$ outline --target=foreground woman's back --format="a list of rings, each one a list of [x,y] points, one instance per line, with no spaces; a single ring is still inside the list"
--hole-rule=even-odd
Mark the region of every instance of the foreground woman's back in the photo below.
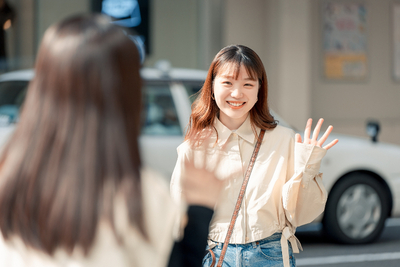
[[[14,237],[6,242],[0,234],[0,266],[15,267],[56,267],[60,266],[71,267],[106,267],[113,266],[124,267],[133,266],[137,267],[152,266],[166,266],[172,246],[172,235],[173,221],[176,217],[176,210],[171,203],[166,187],[162,183],[165,181],[160,179],[155,174],[145,170],[142,174],[143,179],[142,188],[144,207],[145,211],[144,218],[149,235],[146,241],[138,230],[129,223],[126,212],[126,208],[121,201],[116,200],[115,207],[116,212],[115,221],[117,233],[114,233],[108,221],[104,220],[100,221],[99,223],[94,242],[86,255],[81,247],[76,246],[71,255],[64,249],[60,247],[56,249],[52,256],[44,252],[27,246],[20,237]]]
[[[67,19],[49,28],[46,32],[38,53],[35,69],[35,77],[30,84],[18,127],[0,156],[0,266],[165,266],[172,246],[172,221],[175,211],[168,197],[168,190],[160,184],[154,176],[141,171],[138,143],[141,101],[141,81],[139,73],[139,55],[133,42],[117,27],[109,23],[108,18],[97,16],[80,16]]]

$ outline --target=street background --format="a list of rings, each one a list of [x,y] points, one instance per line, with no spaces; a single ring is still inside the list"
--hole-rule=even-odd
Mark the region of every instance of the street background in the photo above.
[[[319,231],[312,230],[308,231],[303,231],[296,234],[302,245],[304,250],[298,254],[295,254],[297,266],[315,266],[338,267],[374,267],[378,266],[391,267],[396,267],[400,266],[400,219],[387,219],[386,226],[381,236],[376,242],[370,244],[360,245],[349,245],[337,244],[330,241]]]
[[[309,116],[316,119],[324,117],[326,125],[333,124],[335,132],[359,136],[367,138],[366,123],[370,120],[377,120],[381,125],[379,141],[400,144],[400,83],[395,77],[394,63],[400,56],[394,46],[399,42],[395,25],[400,23],[393,7],[400,1],[394,0],[364,0],[360,1],[322,0],[188,0],[137,0],[148,5],[148,31],[149,53],[146,58],[145,66],[152,66],[159,60],[164,59],[170,61],[173,67],[207,69],[214,55],[223,47],[230,44],[241,44],[249,46],[259,54],[266,68],[268,77],[270,106],[297,129],[302,129]],[[37,48],[45,30],[53,23],[71,14],[93,12],[93,3],[101,0],[6,0],[14,8],[16,15],[15,23],[6,31],[10,69],[29,68],[33,66]],[[339,4],[348,3],[357,7],[361,16],[356,18],[360,26],[355,25],[351,17],[341,16],[342,20],[336,19],[344,35],[358,33],[360,54],[355,53],[340,58],[353,57],[357,64],[351,64],[351,60],[343,67],[348,72],[354,71],[356,79],[330,79],[326,77],[324,46],[326,25],[332,25],[327,18],[327,3]],[[113,0],[121,4],[131,1]],[[334,65],[339,61],[329,60]]]
[[[325,118],[325,125],[333,124],[335,132],[367,138],[366,123],[371,120],[379,122],[381,130],[378,138],[379,142],[400,145],[400,81],[395,78],[395,59],[400,57],[396,52],[396,29],[400,29],[398,17],[393,11],[399,0],[358,0],[351,1],[333,0],[185,0],[140,0],[148,9],[142,13],[142,19],[148,23],[145,41],[148,48],[144,66],[153,66],[158,60],[168,60],[173,67],[207,69],[214,55],[223,47],[230,44],[241,44],[249,46],[259,54],[265,66],[268,77],[270,107],[296,129],[303,129],[307,118]],[[100,0],[6,0],[16,13],[11,26],[5,30],[8,70],[33,68],[38,46],[45,30],[52,24],[72,14],[94,12],[93,4]],[[304,249],[297,257],[298,266],[358,267],[381,266],[400,266],[400,219],[390,219],[381,237],[375,243],[363,245],[343,245],[330,242],[316,230],[297,233]],[[326,25],[327,3],[340,4],[348,3],[357,5],[362,14],[361,28],[352,26],[350,19],[344,16],[340,24],[360,33],[362,53],[354,58],[363,64],[357,79],[333,79],[326,76],[324,50],[324,32]],[[357,65],[349,64],[348,68],[357,70]]]

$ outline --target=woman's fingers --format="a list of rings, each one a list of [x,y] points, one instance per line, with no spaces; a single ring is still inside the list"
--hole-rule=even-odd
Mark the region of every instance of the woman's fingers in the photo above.
[[[224,156],[223,154],[227,149],[227,142],[221,146],[221,153],[214,153],[215,157],[208,158],[212,156],[204,152],[202,156],[200,166],[195,166],[193,162],[191,162],[186,158],[184,164],[185,165],[182,182],[182,192],[186,200],[189,205],[197,205],[206,206],[212,209],[217,201],[219,197],[220,192],[225,185],[226,181],[218,179],[215,174],[217,168],[220,164]],[[210,167],[210,165],[215,167]],[[212,162],[208,161],[212,160]]]
[[[333,126],[330,125],[318,142],[317,145],[321,147],[325,142],[332,131],[333,130]],[[323,148],[327,150],[334,146],[334,145],[338,143],[338,139],[335,139],[327,145],[323,147]]]
[[[299,143],[303,142],[302,141],[301,135],[298,133],[296,133],[295,137],[295,141]]]
[[[322,147],[322,146],[325,142],[332,131],[333,130],[333,126],[330,125],[327,129],[322,137],[318,140],[317,145],[321,147]]]
[[[312,124],[312,120],[310,117],[307,122],[304,134],[304,143],[309,143],[310,141],[311,128]]]
[[[224,156],[223,157],[223,153],[217,153],[217,158],[214,166],[215,166],[213,171],[215,172],[217,167],[218,167],[221,161]],[[226,141],[221,147],[221,152],[223,152],[227,151],[227,147],[228,141]],[[206,154],[205,152],[204,154]],[[204,166],[206,166],[205,164]]]
[[[212,209],[217,201],[219,197],[220,192],[224,185],[224,181],[220,180],[215,177],[214,173],[208,171],[204,168],[196,168],[193,163],[185,160],[185,172],[183,176],[182,183],[182,192],[185,198],[186,202],[190,205],[197,205],[206,206]]]
[[[335,139],[327,145],[323,147],[323,148],[327,150],[331,148],[338,143],[339,140],[337,139]]]
[[[312,140],[315,143],[316,142],[319,135],[320,130],[323,122],[324,121],[321,117],[321,120],[320,118],[315,128],[313,133]]]
[[[310,117],[307,122],[304,134],[304,144],[312,144],[317,146],[322,147],[323,145],[326,141],[331,133],[333,129],[334,128],[330,125],[325,132],[321,138],[319,140],[318,137],[324,120],[323,118],[319,119],[319,120],[313,132],[312,138],[311,135],[310,137],[311,131],[312,120]],[[335,145],[338,141],[338,139],[335,139],[327,145],[323,147],[325,149],[329,149]],[[296,142],[302,143],[300,134],[296,134],[295,138]]]

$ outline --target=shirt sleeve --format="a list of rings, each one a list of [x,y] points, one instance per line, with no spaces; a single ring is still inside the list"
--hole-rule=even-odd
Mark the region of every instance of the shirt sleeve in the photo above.
[[[182,176],[184,172],[185,161],[189,159],[188,154],[187,143],[182,143],[177,149],[178,156],[176,164],[174,169],[172,175],[170,183],[170,189],[171,195],[174,201],[178,204],[182,204],[182,191],[181,182]]]
[[[297,227],[308,223],[312,221],[324,211],[327,198],[327,193],[322,181],[322,175],[319,171],[322,159],[326,155],[327,150],[314,145],[299,143],[295,142],[294,147],[294,155],[289,158],[288,166],[294,166],[294,173],[284,185],[282,194],[283,198],[283,205],[287,218],[293,227]]]
[[[190,159],[189,158],[188,144],[186,142],[182,144],[177,148],[178,158],[171,178],[170,185],[170,190],[171,196],[174,202],[179,208],[179,214],[176,219],[176,225],[174,229],[173,234],[175,240],[180,240],[182,237],[184,228],[187,222],[187,215],[186,213],[187,209],[187,205],[182,196],[182,189],[181,182],[182,176],[184,172],[185,161]]]

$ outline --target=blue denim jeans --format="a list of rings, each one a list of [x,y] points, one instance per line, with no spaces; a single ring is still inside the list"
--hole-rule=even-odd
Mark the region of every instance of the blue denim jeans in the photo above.
[[[281,233],[275,233],[269,237],[259,241],[245,244],[229,244],[224,259],[223,267],[283,267],[282,251],[281,246]],[[220,254],[221,254],[223,243],[218,243],[218,245],[212,249],[216,258],[215,266],[217,265]],[[212,262],[212,257],[209,251],[203,259],[203,267],[209,267]],[[295,267],[296,265],[291,246],[289,242],[289,248],[290,266]]]

